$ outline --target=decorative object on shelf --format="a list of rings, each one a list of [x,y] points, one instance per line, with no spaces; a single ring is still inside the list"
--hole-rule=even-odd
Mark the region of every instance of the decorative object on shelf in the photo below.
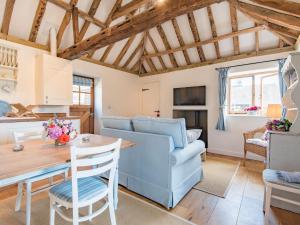
[[[8,113],[12,111],[12,109],[11,105],[7,102],[0,100],[0,117],[4,116]]]
[[[290,53],[281,71],[285,82],[287,87],[287,90],[282,100],[284,106],[286,110],[286,118],[291,121],[292,121],[293,125],[291,126],[290,131],[297,134],[300,134],[300,115],[298,111],[299,111],[300,105],[300,85],[299,81],[300,69],[300,52],[293,52],[295,53]]]
[[[256,115],[257,113],[261,108],[257,106],[249,106],[251,107],[247,107],[243,110],[246,111],[248,115]]]
[[[23,104],[19,103],[14,103],[16,104],[11,104],[11,106],[13,109],[13,111],[11,112],[6,113],[6,116],[9,117],[32,117],[39,118],[39,116],[33,112],[32,113],[32,109],[36,106],[24,106]]]
[[[292,123],[287,119],[283,119],[281,120],[276,120],[268,121],[266,124],[266,126],[267,130],[272,131],[288,132],[289,131],[291,126],[292,126]]]
[[[0,63],[1,67],[4,67],[12,69],[17,69],[18,67],[17,57],[17,53],[18,53],[16,49],[1,45],[0,46]]]
[[[43,125],[45,129],[45,136],[55,141],[55,145],[58,146],[62,146],[69,142],[71,140],[75,138],[76,138],[77,134],[76,130],[72,127],[72,122],[69,120],[60,120],[56,118],[55,119],[51,119],[44,123]]]

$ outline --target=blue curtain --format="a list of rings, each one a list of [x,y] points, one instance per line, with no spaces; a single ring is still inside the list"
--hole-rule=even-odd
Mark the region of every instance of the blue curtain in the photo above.
[[[282,71],[283,66],[286,60],[287,59],[282,59],[278,60],[278,72],[279,82],[280,94],[281,98],[284,96],[287,90],[287,87],[284,81]],[[286,116],[287,111],[284,105],[282,108],[282,118],[283,120]]]
[[[220,68],[219,70],[218,68],[219,76],[219,83],[218,81],[219,87],[219,116],[216,128],[218,130],[226,131],[225,125],[224,116],[224,111],[226,98],[227,80],[229,68]]]
[[[73,85],[83,86],[87,86],[91,87],[93,83],[93,79],[86,77],[79,76],[77,75],[73,75]]]

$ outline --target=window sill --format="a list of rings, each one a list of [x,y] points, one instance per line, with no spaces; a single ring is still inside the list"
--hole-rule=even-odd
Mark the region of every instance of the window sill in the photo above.
[[[226,114],[226,117],[249,117],[254,118],[252,117],[257,118],[266,118],[267,120],[268,117],[264,115],[255,115],[241,114]]]

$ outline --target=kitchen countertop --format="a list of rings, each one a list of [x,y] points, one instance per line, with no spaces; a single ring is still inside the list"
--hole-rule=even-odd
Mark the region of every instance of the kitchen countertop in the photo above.
[[[48,119],[44,117],[44,118],[26,117],[18,118],[20,117],[0,117],[0,123],[8,123],[25,122],[32,122],[41,121],[45,121]],[[81,118],[78,116],[68,116],[66,117],[58,117],[58,119],[71,120],[76,120]]]

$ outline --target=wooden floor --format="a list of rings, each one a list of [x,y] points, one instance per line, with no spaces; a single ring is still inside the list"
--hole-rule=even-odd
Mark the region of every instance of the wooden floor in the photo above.
[[[203,225],[263,225],[263,200],[264,186],[262,180],[261,173],[263,169],[263,165],[261,162],[253,161],[248,161],[245,167],[240,167],[234,179],[230,190],[225,198],[221,198],[196,190],[191,190],[183,200],[173,209],[170,212],[191,221],[196,224]],[[300,225],[300,215],[276,208],[272,208],[271,225]],[[4,199],[16,194],[16,187],[11,187],[11,188],[0,191],[0,200]],[[123,188],[120,188],[123,190],[156,205],[158,205]],[[225,157],[234,160],[241,160],[233,157]],[[218,157],[215,154],[214,157]]]

